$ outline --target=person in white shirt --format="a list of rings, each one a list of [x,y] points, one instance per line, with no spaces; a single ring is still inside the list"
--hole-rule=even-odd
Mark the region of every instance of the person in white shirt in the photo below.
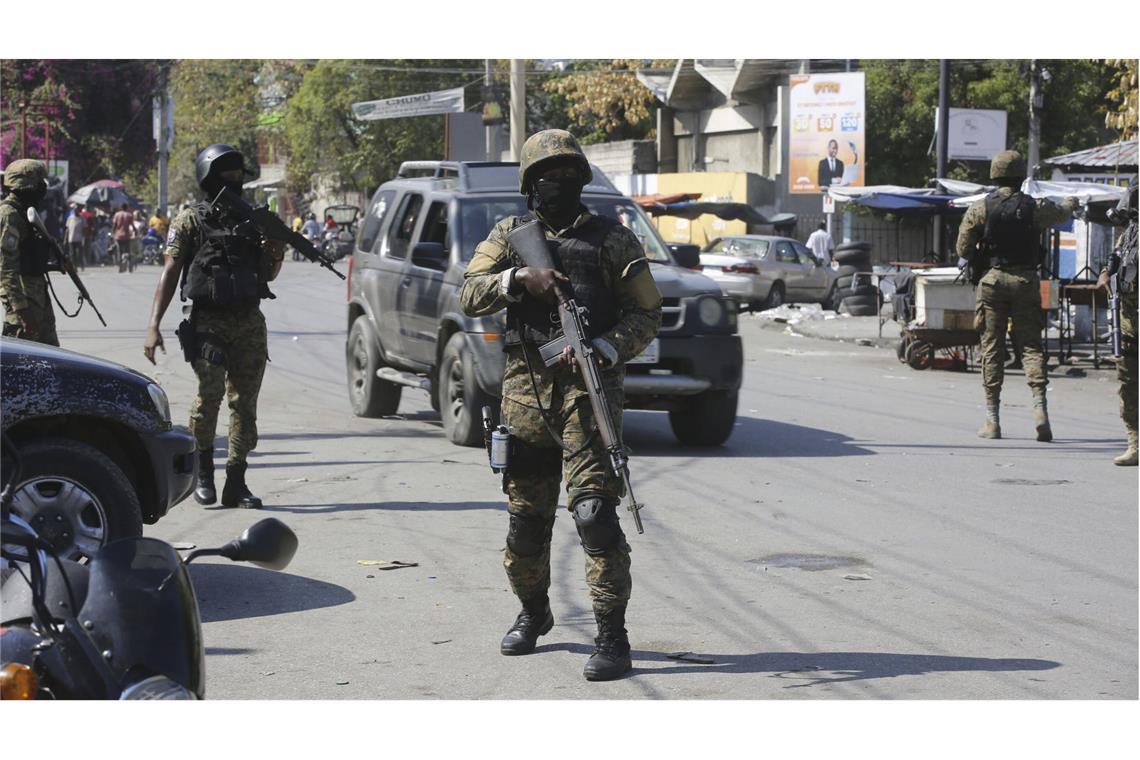
[[[830,267],[832,259],[831,255],[834,248],[834,244],[832,239],[826,228],[826,223],[821,222],[817,230],[812,233],[805,244],[810,248],[817,259],[820,260],[822,266]]]

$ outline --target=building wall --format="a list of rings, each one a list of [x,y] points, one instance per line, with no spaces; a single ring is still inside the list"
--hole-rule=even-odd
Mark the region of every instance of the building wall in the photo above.
[[[657,172],[656,142],[650,140],[630,140],[582,146],[585,154],[590,162],[598,167],[608,176],[639,174],[651,174]]]

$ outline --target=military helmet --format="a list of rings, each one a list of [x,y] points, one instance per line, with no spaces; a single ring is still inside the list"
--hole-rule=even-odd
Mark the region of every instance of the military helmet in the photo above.
[[[244,158],[240,151],[233,147],[225,144],[212,144],[199,153],[195,163],[196,179],[199,186],[205,190],[210,180],[217,181],[219,172],[228,169],[240,168],[244,170]]]
[[[6,168],[3,175],[4,186],[10,191],[29,190],[47,190],[47,170],[45,165],[42,161],[30,159],[18,159],[10,163]]]
[[[582,170],[584,183],[588,183],[592,178],[592,172],[588,161],[575,137],[569,131],[557,129],[549,129],[536,133],[526,140],[521,151],[519,172],[520,178],[520,193],[527,194],[529,186],[544,165],[556,160],[571,160],[578,164]]]
[[[1012,150],[1004,150],[995,155],[991,162],[990,173],[990,179],[1000,179],[1019,178],[1023,179],[1027,176],[1025,163],[1023,158],[1019,152]]]

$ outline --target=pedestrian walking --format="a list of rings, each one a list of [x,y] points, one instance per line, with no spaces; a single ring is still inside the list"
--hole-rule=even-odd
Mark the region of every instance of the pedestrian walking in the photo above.
[[[1036,436],[1038,441],[1047,442],[1053,440],[1046,399],[1048,381],[1044,361],[1041,336],[1044,326],[1038,270],[1043,260],[1042,231],[1069,218],[1078,208],[1077,198],[1067,198],[1060,206],[1046,199],[1035,199],[1019,190],[1026,176],[1025,162],[1017,151],[1007,150],[997,154],[991,161],[990,176],[998,188],[968,208],[959,227],[957,252],[981,278],[976,285],[975,327],[981,333],[982,375],[986,407],[985,421],[977,435],[989,439],[1001,438],[999,410],[1006,355],[1007,327],[1021,347],[1021,356],[1027,382],[1032,392]]]
[[[68,217],[65,224],[65,242],[68,248],[69,255],[81,270],[85,270],[86,262],[86,221],[80,214],[81,206],[77,207],[73,203],[72,212]]]
[[[190,362],[198,380],[198,391],[190,411],[189,429],[197,441],[198,483],[194,495],[197,502],[208,506],[216,501],[213,455],[218,413],[223,395],[227,395],[230,409],[226,479],[221,498],[221,507],[261,508],[263,502],[251,493],[246,483],[247,456],[257,445],[257,401],[268,357],[266,324],[259,305],[261,299],[273,297],[267,286],[280,272],[285,247],[279,241],[267,241],[228,211],[223,202],[215,205],[205,202],[188,207],[177,215],[168,233],[165,264],[156,290],[144,349],[144,356],[154,364],[155,348],[165,349],[159,326],[181,277],[183,283],[181,298],[191,302],[189,319],[183,321],[178,332],[185,359]],[[224,187],[240,196],[245,172],[243,155],[230,145],[214,144],[201,151],[196,160],[196,180],[208,199],[218,197]]]
[[[123,271],[123,257],[129,255],[131,238],[133,233],[134,216],[130,212],[127,204],[123,203],[112,219],[112,236],[115,242],[117,250],[117,255],[120,271]]]
[[[616,511],[624,486],[612,471],[595,424],[584,380],[570,356],[548,368],[540,357],[538,346],[559,336],[555,283],[570,282],[579,304],[588,309],[594,346],[603,360],[602,374],[614,422],[620,436],[623,401],[624,364],[647,346],[659,330],[661,298],[637,237],[615,220],[591,214],[580,202],[581,191],[593,174],[576,138],[564,130],[545,130],[530,137],[523,146],[520,167],[520,189],[534,213],[504,218],[477,247],[466,272],[460,296],[463,311],[471,317],[507,310],[506,367],[502,385],[502,421],[510,430],[513,448],[506,480],[509,520],[504,561],[508,581],[523,607],[499,646],[503,655],[520,655],[534,651],[538,637],[550,631],[555,621],[549,603],[551,535],[563,478],[566,482],[569,505],[586,557],[586,578],[598,631],[593,652],[583,669],[587,680],[612,680],[632,668],[625,618],[632,587],[628,546]],[[528,268],[506,238],[513,229],[537,218],[551,246],[557,248],[561,270]]]
[[[825,222],[821,222],[816,230],[807,239],[806,243],[822,266],[827,267],[831,267],[834,244],[831,236],[827,231]]]

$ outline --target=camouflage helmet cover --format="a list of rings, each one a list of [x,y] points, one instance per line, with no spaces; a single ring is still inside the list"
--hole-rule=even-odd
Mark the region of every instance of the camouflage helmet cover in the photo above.
[[[240,151],[230,145],[220,144],[212,144],[198,154],[195,165],[196,180],[200,187],[206,189],[205,183],[211,179],[216,180],[216,170],[227,164],[233,164],[229,168],[244,168],[244,158]]]
[[[3,179],[5,187],[10,191],[43,189],[47,189],[47,169],[43,162],[31,159],[20,159],[10,162],[4,172]]]
[[[529,186],[538,168],[552,160],[569,158],[580,164],[585,184],[592,180],[592,173],[589,163],[576,138],[569,131],[557,129],[549,129],[534,133],[524,144],[521,152],[519,172],[520,178],[520,193],[527,194]]]
[[[990,179],[1021,178],[1026,178],[1026,168],[1024,160],[1019,152],[1012,150],[1004,150],[995,155],[991,162],[990,171]]]

